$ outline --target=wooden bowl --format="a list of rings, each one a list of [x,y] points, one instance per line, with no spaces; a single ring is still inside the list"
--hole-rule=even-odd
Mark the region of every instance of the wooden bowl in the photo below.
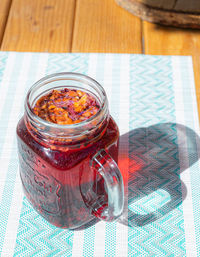
[[[177,27],[196,28],[200,28],[200,0],[115,0],[119,5],[140,18],[147,21],[160,24],[173,26]]]

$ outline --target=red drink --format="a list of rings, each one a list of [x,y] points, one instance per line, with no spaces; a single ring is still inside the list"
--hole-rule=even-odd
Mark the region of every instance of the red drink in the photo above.
[[[109,208],[109,195],[112,194],[110,187],[120,185],[119,197],[123,199],[122,180],[116,164],[111,157],[117,162],[119,132],[116,124],[109,114],[107,109],[99,99],[101,110],[92,118],[82,123],[66,126],[48,123],[37,117],[31,111],[33,104],[36,100],[36,96],[29,93],[27,97],[27,102],[25,114],[19,122],[17,128],[17,133],[20,167],[20,174],[24,191],[26,196],[35,209],[47,220],[53,225],[64,228],[76,228],[90,221],[95,215],[106,220],[112,220],[118,217],[122,211],[123,203],[117,203],[118,213],[115,217],[110,217],[114,208]],[[105,171],[108,167],[107,166],[111,167],[108,174],[104,175]],[[108,183],[107,175],[113,180],[112,183]],[[38,83],[30,90],[37,89]]]

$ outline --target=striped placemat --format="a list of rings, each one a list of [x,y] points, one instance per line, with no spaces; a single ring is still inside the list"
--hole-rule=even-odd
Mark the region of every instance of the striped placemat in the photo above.
[[[190,57],[132,55],[128,54],[64,54],[30,53],[0,52],[0,199],[0,256],[83,256],[87,257],[118,256],[200,256],[200,153],[199,125],[195,90],[192,66],[192,61]],[[85,229],[74,231],[59,229],[49,224],[35,212],[23,195],[18,169],[18,162],[15,130],[18,121],[23,114],[24,99],[27,91],[34,82],[48,74],[65,71],[78,72],[89,75],[98,81],[105,89],[109,99],[110,111],[120,129],[120,157],[119,166],[124,175],[126,190],[126,205],[123,215],[118,222],[108,223],[101,221],[95,224],[91,224]]]

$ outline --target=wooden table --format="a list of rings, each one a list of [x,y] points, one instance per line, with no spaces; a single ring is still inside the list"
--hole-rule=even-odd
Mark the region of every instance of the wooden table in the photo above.
[[[132,15],[117,5],[114,0],[1,0],[0,17],[0,42],[2,51],[25,51],[48,52],[101,52],[124,53],[137,53],[167,55],[192,55],[193,59],[199,114],[200,112],[200,30],[181,29],[177,29],[155,25],[142,21],[138,18]]]

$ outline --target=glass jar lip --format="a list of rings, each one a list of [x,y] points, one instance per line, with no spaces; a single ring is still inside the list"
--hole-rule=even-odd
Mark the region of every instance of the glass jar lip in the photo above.
[[[72,72],[62,72],[58,73],[55,73],[45,76],[39,80],[34,83],[28,91],[28,92],[25,99],[25,110],[28,116],[33,118],[36,121],[45,126],[46,126],[59,129],[71,129],[76,128],[76,129],[84,126],[93,121],[104,111],[108,108],[108,102],[105,90],[104,89],[96,80],[84,74]],[[87,82],[90,82],[90,86],[94,87],[92,88],[98,87],[98,88],[102,94],[102,102],[100,107],[101,107],[95,115],[88,119],[79,123],[64,125],[53,123],[45,120],[36,115],[33,111],[30,104],[30,100],[31,92],[35,89],[41,84],[42,85],[50,83],[52,79],[59,80],[66,79],[65,76],[66,76],[70,77],[67,79],[73,79],[84,83],[84,79],[86,83]]]

